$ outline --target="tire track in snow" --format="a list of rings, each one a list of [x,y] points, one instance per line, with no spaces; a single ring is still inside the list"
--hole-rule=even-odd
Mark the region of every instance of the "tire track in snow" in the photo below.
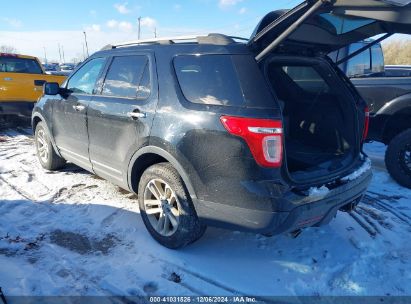
[[[356,212],[354,211],[347,213],[367,232],[370,236],[370,237],[374,238],[376,237],[378,233],[374,228],[374,227],[369,224],[363,217]]]
[[[397,218],[409,226],[411,226],[411,217],[400,211],[396,210],[396,208],[392,206],[387,204],[379,199],[366,194],[361,202],[370,206],[376,205],[395,216]]]
[[[173,269],[190,277],[201,281],[218,289],[227,293],[227,292],[233,295],[239,295],[244,294],[224,284],[202,275],[196,272],[190,270],[184,267],[169,261],[167,261],[159,257],[154,256],[149,253],[146,254],[154,261],[160,262],[164,264],[167,268]],[[197,290],[194,288],[187,284],[184,284],[191,290]],[[200,291],[199,295],[206,295]]]
[[[32,202],[38,201],[28,193],[23,190],[16,187],[6,179],[4,178],[0,175],[0,180],[6,184],[14,191],[21,196],[25,198],[30,201],[34,201]]]
[[[373,216],[369,214],[372,211],[364,209],[360,205],[355,211],[356,214],[362,217],[375,232],[375,235],[380,234],[382,234],[380,228],[377,226],[380,225],[384,227],[382,223],[378,221],[373,222],[375,220]]]
[[[411,226],[410,222],[407,215],[395,209],[395,207],[389,205],[376,198],[366,194],[358,207],[353,211],[349,213],[350,217],[373,238],[375,238],[379,235],[382,235],[382,229],[391,230],[393,229],[394,225],[387,221],[389,218],[385,213],[389,213],[395,217],[392,220],[398,219],[401,223]]]

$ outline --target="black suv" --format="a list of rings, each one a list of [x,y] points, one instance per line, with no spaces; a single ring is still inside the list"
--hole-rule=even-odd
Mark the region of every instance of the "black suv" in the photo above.
[[[172,38],[132,42],[109,46],[89,58],[73,73],[61,87],[52,83],[44,84],[44,95],[35,106],[32,119],[38,156],[43,168],[56,171],[68,160],[138,195],[141,214],[147,229],[158,242],[170,248],[182,247],[200,238],[208,225],[268,234],[297,231],[305,227],[327,224],[339,210],[349,211],[359,202],[371,179],[371,163],[361,151],[367,128],[366,104],[346,77],[326,55],[350,43],[389,29],[401,31],[409,28],[392,25],[395,20],[410,20],[408,9],[405,15],[402,7],[378,1],[364,0],[364,5],[348,9],[346,1],[308,1],[282,15],[271,13],[264,18],[249,41],[242,43],[235,38],[217,34],[179,39]],[[391,13],[380,15],[390,20],[376,20],[364,18],[374,9]]]

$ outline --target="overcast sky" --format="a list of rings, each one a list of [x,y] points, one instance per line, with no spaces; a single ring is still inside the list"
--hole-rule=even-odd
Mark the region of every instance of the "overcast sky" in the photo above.
[[[83,57],[84,39],[83,31],[87,32],[90,54],[108,44],[121,41],[137,39],[138,25],[138,18],[142,16],[142,38],[152,38],[156,29],[158,36],[166,36],[217,32],[248,37],[261,18],[269,11],[282,8],[292,8],[302,0],[192,0],[188,1],[142,0],[130,0],[123,2],[114,0],[52,0],[35,1],[19,0],[2,2],[0,21],[0,45],[8,45],[13,46],[22,54],[34,55],[43,59],[47,55],[48,60],[59,60],[59,44],[64,51],[65,60],[70,61],[73,57]]]

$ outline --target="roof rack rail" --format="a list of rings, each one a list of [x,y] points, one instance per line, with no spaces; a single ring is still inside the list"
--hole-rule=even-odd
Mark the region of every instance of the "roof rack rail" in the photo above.
[[[115,44],[112,45],[113,48],[130,46],[134,45],[145,44],[149,44],[165,42],[172,43],[175,41],[182,41],[197,40],[198,36],[192,35],[190,36],[185,36],[165,37],[146,39],[136,40],[123,42]]]
[[[133,46],[137,45],[158,44],[173,44],[179,42],[188,42],[192,41],[201,44],[207,44],[226,45],[230,44],[235,43],[235,40],[247,40],[249,39],[239,37],[229,36],[221,34],[210,33],[212,34],[200,35],[181,36],[171,37],[164,37],[147,39],[128,41],[105,46],[102,50],[106,50],[123,47]]]

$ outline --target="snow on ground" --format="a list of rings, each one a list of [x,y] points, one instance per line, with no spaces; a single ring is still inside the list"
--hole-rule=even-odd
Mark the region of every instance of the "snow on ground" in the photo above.
[[[124,296],[143,295],[222,295],[245,294],[257,296],[306,295],[411,295],[411,191],[397,185],[381,167],[377,168],[369,191],[358,209],[350,214],[340,213],[329,226],[307,229],[296,239],[283,235],[270,238],[264,236],[210,228],[201,240],[178,252],[161,247],[150,237],[141,220],[135,196],[72,165],[60,172],[48,172],[42,169],[36,159],[31,133],[28,128],[0,129],[0,285],[6,295],[120,295]],[[373,157],[382,157],[385,148],[375,144],[367,145],[367,151]]]

